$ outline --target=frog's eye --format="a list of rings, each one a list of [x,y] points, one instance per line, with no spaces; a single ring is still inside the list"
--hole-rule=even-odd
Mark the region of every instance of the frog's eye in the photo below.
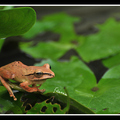
[[[48,67],[51,69],[51,66]]]
[[[34,72],[35,77],[39,78],[40,77],[43,75],[43,72],[36,72],[35,74]]]

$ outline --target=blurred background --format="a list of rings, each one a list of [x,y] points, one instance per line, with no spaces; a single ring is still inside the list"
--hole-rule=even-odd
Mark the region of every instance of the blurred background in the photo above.
[[[120,13],[119,15],[120,10],[120,6],[28,6],[31,7],[35,10],[37,15],[37,19],[42,19],[42,17],[55,13],[64,12],[71,16],[80,17],[80,22],[75,22],[74,25],[74,29],[77,35],[87,35],[98,32],[99,31],[94,25],[98,23],[102,23],[109,17],[114,17],[117,19],[115,20],[120,20]],[[26,54],[23,52],[21,52],[18,46],[18,44],[20,41],[24,41],[24,38],[23,38],[19,36],[14,36],[16,37],[10,37],[6,39],[4,44],[1,50],[0,55],[0,66],[2,66],[11,62],[19,60],[23,62],[24,64],[28,65],[32,65],[36,62],[38,62],[42,60],[40,59],[35,59],[30,56],[31,55]],[[90,67],[97,77],[98,81],[100,78],[104,73],[107,69],[102,64],[100,60],[97,60],[86,64]],[[46,41],[49,39],[53,39],[51,40],[55,41],[59,40],[59,34],[57,34],[50,32],[45,32],[47,33],[37,35],[34,39],[35,39],[36,40]],[[60,58],[62,59],[69,59],[71,55],[74,55],[80,57],[74,49],[70,49],[70,50],[66,52],[67,53]],[[14,6],[17,7],[25,7],[23,6]],[[30,39],[32,41],[33,39]]]
[[[93,25],[95,25],[97,23],[101,23],[105,21],[108,17],[113,17],[113,16],[117,18],[119,20],[120,17],[116,14],[120,12],[120,6],[29,6],[31,7],[36,11],[37,15],[37,19],[41,19],[44,16],[50,14],[61,12],[65,12],[70,15],[82,18],[80,22],[75,24],[74,27],[75,25],[75,30],[77,34],[81,34],[85,35],[96,32],[97,31],[94,27]]]

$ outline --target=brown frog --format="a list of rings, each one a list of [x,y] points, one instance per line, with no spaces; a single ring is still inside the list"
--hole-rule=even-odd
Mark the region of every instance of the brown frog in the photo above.
[[[37,91],[42,93],[45,92],[45,89],[40,90],[39,87],[47,80],[45,79],[52,78],[55,76],[55,75],[53,71],[51,71],[51,68],[49,64],[47,64],[47,63],[42,66],[28,66],[24,64],[20,61],[16,61],[1,67],[0,70],[0,79],[1,83],[5,86],[8,91],[10,95],[10,97],[13,97],[15,101],[16,100],[18,99],[14,96],[14,95],[10,87],[12,86],[9,84],[9,80],[7,79],[11,79],[20,83],[19,86],[20,87],[26,91],[29,92],[37,92]],[[32,85],[32,87],[28,86],[31,85]],[[36,85],[39,84],[39,86]]]

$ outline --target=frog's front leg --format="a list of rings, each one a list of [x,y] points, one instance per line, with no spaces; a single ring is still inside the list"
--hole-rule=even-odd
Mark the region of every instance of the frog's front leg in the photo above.
[[[20,87],[24,89],[25,91],[30,92],[37,92],[38,91],[42,93],[45,92],[45,89],[40,90],[38,87],[34,87],[34,84],[33,87],[30,87],[28,86],[32,84],[27,81],[26,82],[20,83]]]
[[[13,97],[15,101],[16,100],[18,99],[14,96],[14,95],[8,83],[0,76],[0,80],[2,84],[3,84],[8,91],[10,95],[10,97]]]

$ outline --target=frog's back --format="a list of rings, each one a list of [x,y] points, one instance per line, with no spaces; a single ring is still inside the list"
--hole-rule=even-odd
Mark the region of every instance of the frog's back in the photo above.
[[[6,79],[13,79],[19,82],[22,82],[28,79],[27,78],[26,76],[22,76],[26,73],[26,64],[25,66],[22,62],[18,61],[14,61],[16,62],[13,62],[1,67],[0,70],[0,76],[1,76]]]
[[[13,62],[1,67],[1,68],[6,69],[14,69],[23,68],[27,65],[25,65],[20,61],[15,61]]]

